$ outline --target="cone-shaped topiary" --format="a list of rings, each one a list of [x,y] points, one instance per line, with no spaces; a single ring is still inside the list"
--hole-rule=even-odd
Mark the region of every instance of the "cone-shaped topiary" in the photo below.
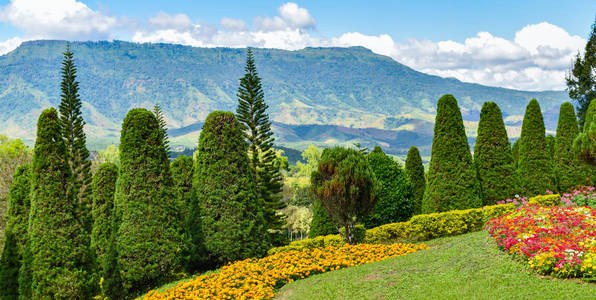
[[[185,208],[185,231],[185,239],[189,245],[185,249],[187,253],[183,254],[186,258],[186,269],[187,273],[192,274],[196,273],[204,268],[204,255],[205,257],[204,243],[200,217],[200,212],[198,200],[194,193],[192,184],[194,168],[192,158],[185,156],[179,156],[173,160],[170,167],[177,197],[181,203]]]
[[[406,173],[398,163],[384,153],[380,147],[376,146],[367,156],[368,163],[380,185],[378,200],[370,214],[364,217],[362,221],[366,228],[371,228],[390,223],[406,221],[413,215],[414,207],[414,196],[412,186]]]
[[[573,147],[573,142],[579,133],[577,121],[573,105],[569,101],[561,104],[554,148],[554,154],[555,170],[558,186],[559,193],[567,192],[580,185],[588,184],[587,179],[589,176],[587,166],[579,160],[576,152]]]
[[[518,170],[522,189],[527,196],[533,196],[541,194],[548,190],[554,190],[552,163],[549,159],[545,135],[545,130],[542,113],[537,99],[532,99],[527,106],[523,121],[520,140]]]
[[[421,213],[422,205],[422,201],[426,187],[426,182],[424,168],[419,151],[417,147],[412,146],[409,150],[407,154],[405,165],[405,170],[408,175],[411,185],[412,183],[414,201],[413,202],[413,214],[416,215]]]
[[[194,185],[200,205],[201,217],[208,260],[211,264],[220,265],[228,262],[265,254],[267,249],[267,242],[263,214],[259,205],[254,183],[250,174],[247,152],[247,144],[245,143],[243,129],[232,112],[214,111],[207,116],[199,140],[194,175]]]
[[[574,141],[574,149],[578,152],[580,159],[586,162],[592,166],[592,174],[595,174],[594,169],[596,165],[596,101],[592,100],[586,112],[584,125],[582,133],[579,134]],[[596,181],[596,178],[592,178],[593,181]]]
[[[117,261],[125,294],[132,295],[147,291],[151,287],[157,286],[177,276],[182,270],[181,248],[183,244],[182,232],[183,226],[182,208],[174,196],[172,180],[169,167],[169,162],[162,140],[162,133],[157,120],[153,113],[145,109],[131,109],[123,121],[120,144],[120,174],[117,181],[115,199],[115,216],[119,225],[116,235],[116,243]]]
[[[15,299],[18,295],[18,275],[20,267],[20,262],[23,258],[28,234],[28,226],[30,207],[30,165],[24,165],[17,168],[14,173],[12,183],[10,188],[7,213],[6,217],[7,221],[6,232],[7,237],[2,254],[2,260],[0,266],[0,299]]]
[[[333,223],[327,214],[326,210],[322,205],[319,200],[314,199],[312,209],[313,213],[308,234],[308,238],[313,238],[319,236],[334,234],[338,233],[337,227]]]
[[[482,107],[480,117],[476,142],[474,149],[474,163],[477,171],[482,201],[484,205],[494,205],[499,201],[512,197],[519,192],[519,183],[516,172],[512,153],[501,111],[495,102],[485,102]]]
[[[516,139],[512,146],[512,153],[514,161],[514,165],[516,169],[518,168],[519,160],[519,150],[520,138]]]
[[[444,95],[438,100],[430,165],[427,180],[427,186],[423,200],[422,213],[440,212],[457,209],[463,209],[481,206],[481,201],[477,194],[476,185],[476,176],[461,114],[456,99],[451,95]]]
[[[29,244],[31,259],[32,298],[37,299],[88,299],[91,295],[91,264],[89,244],[89,236],[83,225],[76,217],[77,203],[71,189],[73,189],[70,167],[67,160],[68,154],[61,133],[61,127],[57,112],[54,108],[43,110],[39,118],[32,167],[32,177],[31,206],[29,230]]]
[[[99,276],[106,279],[105,269],[108,263],[108,255],[112,240],[113,215],[114,211],[114,198],[116,183],[118,175],[118,167],[113,163],[108,162],[101,164],[95,173],[92,180],[93,198],[92,209],[93,223],[91,235],[91,248],[94,253]]]

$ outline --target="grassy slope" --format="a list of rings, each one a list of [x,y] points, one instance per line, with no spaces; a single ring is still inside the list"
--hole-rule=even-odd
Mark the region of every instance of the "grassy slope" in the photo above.
[[[282,288],[276,299],[471,299],[596,299],[596,284],[589,284],[573,280],[564,280],[543,278],[528,270],[523,264],[513,261],[509,256],[498,250],[485,231],[459,236],[434,240],[427,243],[431,249],[387,260],[317,275],[306,279],[297,281]]]

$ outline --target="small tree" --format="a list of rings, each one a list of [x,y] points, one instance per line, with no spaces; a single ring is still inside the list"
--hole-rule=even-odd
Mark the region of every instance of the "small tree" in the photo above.
[[[338,230],[337,228],[330,219],[325,208],[323,206],[319,200],[315,199],[313,202],[312,211],[313,213],[308,234],[308,238],[314,238],[318,236],[322,236],[332,234],[337,234]]]
[[[527,106],[522,126],[520,141],[518,170],[522,186],[525,195],[532,196],[543,193],[547,190],[554,190],[552,161],[548,157],[548,151],[546,143],[545,130],[542,113],[537,99],[532,99]]]
[[[574,149],[578,154],[580,159],[592,166],[592,171],[596,163],[596,101],[592,101],[586,114],[586,121],[584,125],[583,132],[576,137],[574,141]],[[592,177],[592,180],[596,181],[596,178]],[[592,172],[592,174],[596,175],[596,172]]]
[[[169,137],[167,131],[167,124],[164,117],[161,107],[158,102],[156,103],[153,108],[153,112],[157,119],[159,124],[160,131],[162,135],[161,139],[163,145],[166,150],[168,157],[171,151],[169,141]]]
[[[367,156],[368,163],[379,183],[379,187],[378,200],[371,213],[364,217],[362,222],[366,228],[370,228],[390,223],[406,221],[413,215],[414,207],[414,196],[412,186],[406,173],[398,163],[384,153],[380,147],[376,146]]]
[[[416,215],[421,213],[422,205],[422,201],[426,187],[426,182],[424,170],[424,166],[423,166],[419,151],[417,147],[412,146],[409,150],[407,154],[405,165],[405,169],[413,188],[414,200],[413,214]]]
[[[513,156],[515,169],[519,168],[518,167],[519,161],[519,150],[520,138],[516,139],[512,146],[512,154]]]
[[[317,169],[311,176],[311,181],[313,193],[325,208],[329,216],[339,230],[340,226],[345,228],[344,240],[350,244],[355,244],[354,233],[354,228],[357,223],[372,210],[378,200],[379,188],[378,182],[364,155],[357,150],[337,147],[324,150]]]
[[[590,36],[586,45],[583,56],[578,52],[575,62],[571,71],[566,77],[566,81],[568,88],[569,97],[577,102],[577,112],[579,119],[580,128],[583,128],[586,118],[587,112],[592,100],[596,98],[596,22],[592,26]]]
[[[11,231],[6,232],[6,240],[2,254],[0,258],[0,299],[18,299],[18,273],[20,264],[19,259],[18,245],[14,235]]]
[[[200,206],[202,226],[207,254],[207,259],[210,264],[217,266],[233,261],[265,254],[269,245],[266,232],[263,216],[249,168],[247,145],[244,140],[243,129],[232,112],[214,111],[207,116],[199,140],[195,164],[193,185],[196,191]]]
[[[474,150],[474,163],[477,171],[483,205],[494,205],[499,201],[513,196],[519,192],[519,183],[516,172],[512,153],[501,111],[495,102],[485,102],[481,111],[477,138]]]

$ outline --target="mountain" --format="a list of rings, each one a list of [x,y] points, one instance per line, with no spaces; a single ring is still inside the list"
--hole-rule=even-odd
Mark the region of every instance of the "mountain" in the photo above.
[[[418,72],[388,57],[376,54],[363,47],[346,48],[307,48],[296,51],[273,49],[254,49],[257,67],[263,86],[278,142],[281,146],[302,149],[309,143],[325,145],[361,143],[368,147],[379,144],[392,154],[403,154],[412,145],[419,146],[427,156],[431,143],[436,100],[445,93],[451,93],[458,99],[469,136],[473,141],[482,103],[494,100],[502,109],[511,137],[518,136],[525,107],[529,99],[538,98],[544,113],[547,130],[554,130],[559,105],[568,99],[567,93],[560,91],[529,92],[471,84]],[[122,120],[129,109],[136,107],[151,107],[158,101],[162,107],[175,145],[195,146],[204,119],[211,110],[235,110],[238,80],[244,73],[245,49],[219,48],[200,48],[169,44],[140,44],[120,41],[73,42],[71,46],[74,53],[90,148],[104,147],[110,143],[117,143]],[[59,104],[59,89],[61,61],[66,41],[27,41],[13,51],[0,57],[0,133],[30,141],[35,137],[35,124],[41,109]]]

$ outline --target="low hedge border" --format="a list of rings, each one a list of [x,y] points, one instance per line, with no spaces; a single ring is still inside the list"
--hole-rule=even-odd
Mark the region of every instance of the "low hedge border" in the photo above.
[[[480,208],[461,210],[455,210],[446,212],[417,215],[412,217],[409,221],[387,224],[366,230],[363,241],[364,243],[373,244],[401,242],[415,242],[424,241],[440,237],[458,235],[470,232],[481,230],[486,222],[491,219],[505,214],[514,211],[516,205],[509,203]],[[268,251],[269,255],[291,250],[300,250],[306,248],[314,248],[330,246],[340,246],[345,243],[343,239],[339,234],[335,234],[297,241],[292,242],[286,246],[273,248]],[[545,195],[548,196],[557,196],[555,195]]]

